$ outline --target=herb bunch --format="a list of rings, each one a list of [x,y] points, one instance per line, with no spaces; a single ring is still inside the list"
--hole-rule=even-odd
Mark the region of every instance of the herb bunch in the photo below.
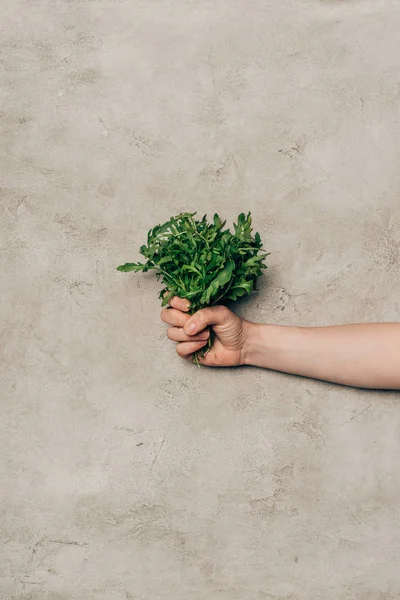
[[[147,243],[140,248],[140,253],[145,257],[145,262],[129,263],[119,266],[118,270],[124,272],[155,271],[157,279],[161,279],[164,286],[159,295],[163,306],[167,305],[172,297],[176,296],[190,300],[190,315],[199,309],[251,294],[256,288],[256,281],[266,267],[264,260],[268,254],[262,251],[263,245],[258,233],[252,234],[252,220],[250,211],[246,216],[242,213],[233,225],[234,231],[225,228],[226,221],[222,221],[218,214],[214,214],[213,221],[209,224],[206,214],[200,221],[194,218],[197,213],[182,213],[172,218],[162,225],[158,225],[148,232]],[[209,341],[206,347],[199,351],[199,356],[204,356],[212,346],[214,336],[210,335]]]

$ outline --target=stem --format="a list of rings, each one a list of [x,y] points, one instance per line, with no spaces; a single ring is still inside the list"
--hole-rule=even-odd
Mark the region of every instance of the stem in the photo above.
[[[201,365],[201,363],[199,359],[203,359],[211,349],[213,345],[215,338],[215,334],[212,328],[208,328],[210,335],[205,346],[193,354],[193,359],[199,368]]]

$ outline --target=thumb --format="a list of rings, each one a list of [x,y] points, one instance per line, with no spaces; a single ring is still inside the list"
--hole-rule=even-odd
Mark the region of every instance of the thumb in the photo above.
[[[208,325],[222,325],[228,320],[231,313],[225,306],[215,306],[202,309],[195,313],[187,322],[184,327],[184,332],[188,335],[194,335],[204,330]]]

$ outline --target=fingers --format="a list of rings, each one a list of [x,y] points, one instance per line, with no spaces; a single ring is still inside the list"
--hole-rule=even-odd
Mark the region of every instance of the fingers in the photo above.
[[[180,298],[176,296],[170,300],[170,306],[173,308],[164,308],[161,312],[161,319],[166,323],[173,326],[179,327],[183,327],[188,319],[190,318],[189,315],[185,314],[190,308],[190,303],[188,300]]]
[[[201,331],[210,325],[222,325],[227,322],[232,314],[225,306],[216,306],[203,309],[199,311],[187,319],[183,326],[186,334],[192,336]]]
[[[177,296],[172,296],[174,297],[170,298],[168,302],[170,306],[176,309],[181,311],[186,312],[190,309],[190,301],[186,299],[182,298],[180,298]],[[169,296],[169,291],[165,292],[163,297],[166,298]]]
[[[203,341],[208,339],[210,334],[208,330],[206,330],[194,336],[189,336],[184,333],[183,328],[175,327],[170,327],[167,332],[168,338],[173,341],[178,342],[188,342]]]
[[[176,296],[170,300],[170,306],[176,309],[181,311],[186,312],[190,309],[190,302],[186,299],[182,299]]]
[[[161,312],[161,319],[169,325],[182,328],[190,318],[190,316],[179,310],[171,308],[170,309],[164,308]]]
[[[199,350],[207,344],[207,341],[202,341],[200,342],[183,342],[178,344],[176,348],[178,355],[183,358],[187,358],[195,352]]]

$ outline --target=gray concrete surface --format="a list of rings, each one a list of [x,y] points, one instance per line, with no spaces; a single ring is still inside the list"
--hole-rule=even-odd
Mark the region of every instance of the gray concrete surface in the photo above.
[[[3,0],[1,14],[1,237],[1,407],[0,596],[2,600],[388,600],[400,599],[400,478],[400,397],[395,393],[362,392],[257,370],[207,371],[179,361],[158,317],[157,283],[150,277],[124,276],[114,270],[120,262],[134,259],[149,227],[182,210],[217,211],[230,220],[249,208],[271,254],[269,271],[258,296],[237,307],[248,318],[280,323],[320,324],[399,319],[400,217],[400,6],[398,0],[252,0],[52,0]]]

